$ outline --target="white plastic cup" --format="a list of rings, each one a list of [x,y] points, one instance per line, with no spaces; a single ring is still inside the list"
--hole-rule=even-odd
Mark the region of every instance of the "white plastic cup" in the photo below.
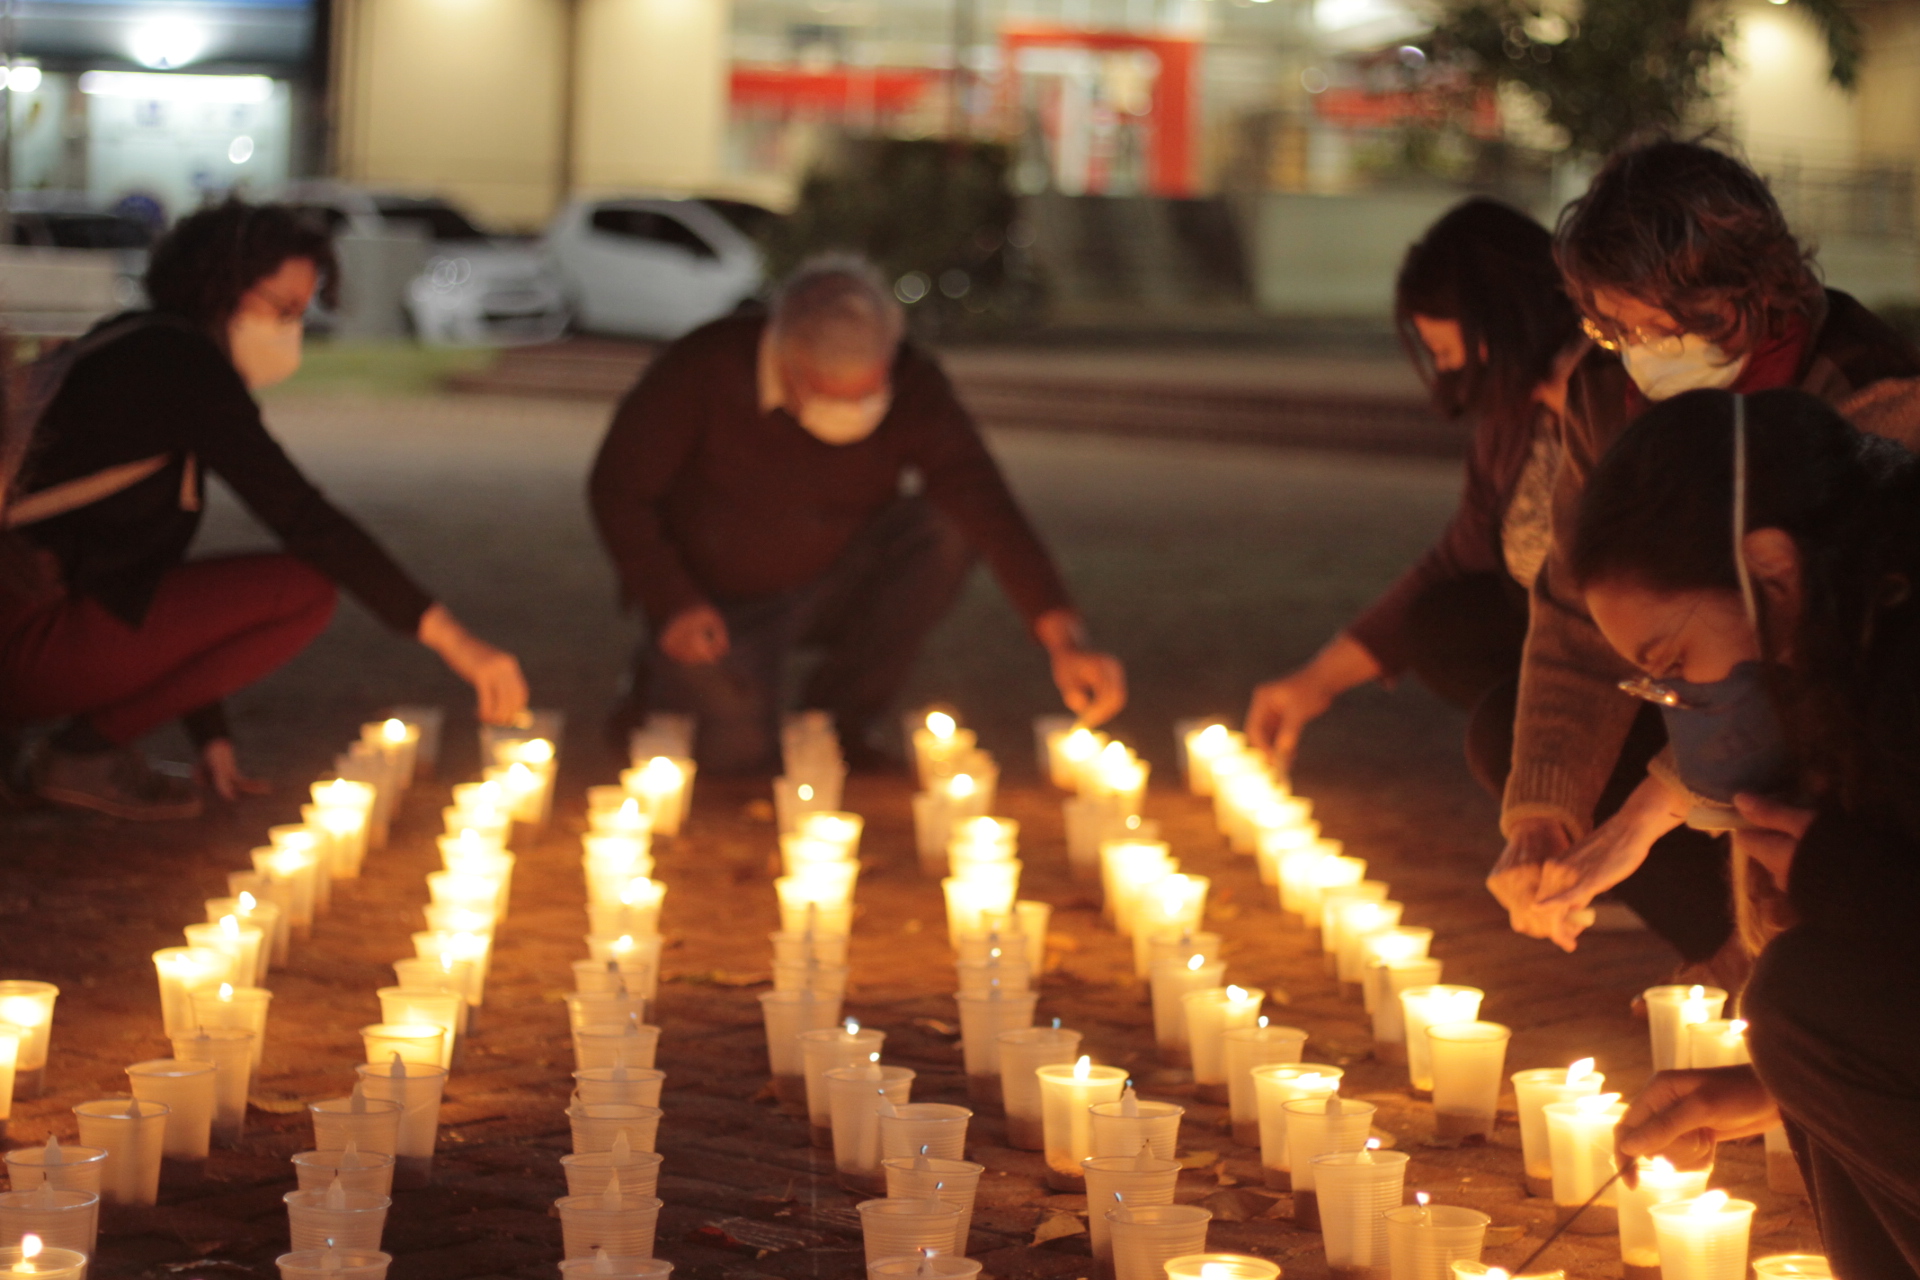
[[[385,1064],[395,1052],[406,1062],[436,1067],[441,1065],[448,1036],[443,1026],[425,1023],[408,1024],[377,1023],[360,1027],[366,1061]]]
[[[962,1160],[927,1157],[883,1160],[888,1199],[924,1201],[935,1197],[961,1211],[950,1253],[957,1255],[966,1254],[972,1216],[979,1182],[986,1166]]]
[[[576,1095],[581,1102],[590,1104],[613,1103],[658,1107],[666,1072],[653,1068],[630,1068],[612,1067],[581,1070],[573,1072]]]
[[[927,1103],[909,1103],[892,1107],[892,1114],[881,1112],[878,1118],[882,1160],[911,1157],[924,1151],[930,1157],[959,1161],[965,1158],[968,1126],[973,1114],[968,1108],[949,1104]]]
[[[624,1024],[596,1024],[573,1030],[576,1070],[620,1066],[654,1068],[660,1031],[657,1025],[628,1023]]]
[[[1083,1191],[1082,1161],[1092,1155],[1090,1108],[1098,1102],[1116,1101],[1122,1096],[1129,1074],[1125,1069],[1089,1063],[1085,1075],[1081,1074],[1078,1060],[1073,1065],[1055,1064],[1035,1069],[1041,1086],[1044,1153],[1049,1188],[1061,1191]]]
[[[652,1151],[629,1151],[624,1153],[610,1150],[564,1155],[561,1159],[569,1196],[597,1196],[603,1193],[617,1171],[623,1191],[647,1197],[657,1196],[662,1156]]]
[[[1240,1146],[1258,1146],[1260,1142],[1258,1100],[1251,1070],[1257,1066],[1298,1064],[1301,1060],[1308,1033],[1298,1028],[1270,1025],[1229,1028],[1222,1038],[1233,1139]]]
[[[57,1190],[44,1184],[39,1189],[29,1191],[14,1190],[0,1195],[0,1241],[17,1244],[26,1233],[40,1236],[45,1245],[71,1250],[91,1257],[96,1251],[100,1203],[100,1196],[90,1192]]]
[[[1318,1230],[1320,1220],[1313,1158],[1321,1154],[1364,1150],[1376,1108],[1373,1104],[1344,1098],[1336,1093],[1321,1097],[1297,1099],[1283,1104],[1287,1123],[1287,1138],[1295,1224],[1306,1229]]]
[[[90,1260],[87,1255],[68,1249],[44,1246],[32,1261],[35,1280],[83,1280]],[[23,1249],[18,1245],[0,1249],[0,1268],[4,1268],[9,1275],[16,1274],[16,1268],[25,1261]]]
[[[399,1132],[403,1109],[398,1102],[363,1097],[356,1102],[352,1097],[331,1099],[310,1103],[308,1107],[315,1134],[314,1149],[320,1151],[341,1151],[351,1145],[354,1149],[397,1156]]]
[[[1262,989],[1230,986],[1189,993],[1182,1001],[1188,1028],[1188,1046],[1197,1099],[1221,1104],[1230,1100],[1224,1036],[1231,1030],[1256,1026],[1266,994]]]
[[[376,994],[381,1002],[382,1025],[433,1025],[442,1029],[441,1054],[437,1065],[451,1069],[466,1020],[467,1006],[463,993],[449,986],[438,988],[410,988],[400,986],[380,988]],[[384,1061],[385,1057],[375,1058],[369,1052],[368,1061]]]
[[[1653,1206],[1649,1209],[1657,1236],[1662,1280],[1745,1280],[1751,1225],[1756,1207],[1753,1202],[1708,1195]]]
[[[1322,1153],[1312,1160],[1321,1230],[1329,1269],[1337,1277],[1384,1276],[1388,1267],[1387,1210],[1401,1206],[1409,1157],[1404,1151],[1362,1151]]]
[[[109,1154],[105,1149],[52,1142],[48,1145],[27,1147],[5,1152],[5,1162],[11,1188],[16,1191],[35,1190],[43,1181],[50,1182],[57,1190],[90,1192],[99,1195],[102,1191],[102,1173]]]
[[[391,1194],[396,1157],[385,1153],[337,1150],[298,1152],[290,1158],[296,1169],[297,1189],[305,1191],[324,1191],[337,1179],[344,1190],[387,1196]]]
[[[807,1107],[803,1060],[798,1038],[805,1031],[833,1028],[840,1023],[841,999],[808,990],[763,992],[759,997],[767,1036],[769,1066],[776,1097],[790,1114],[800,1114]]]
[[[274,993],[266,989],[254,987],[234,987],[222,998],[219,988],[196,990],[190,994],[192,1026],[207,1028],[237,1028],[251,1031],[255,1037],[252,1046],[252,1072],[257,1077],[262,1066],[269,1010]]]
[[[908,1068],[871,1065],[831,1069],[825,1074],[830,1100],[834,1157],[837,1174],[842,1184],[858,1189],[879,1191],[884,1185],[878,1115],[881,1099],[896,1107],[907,1104],[915,1072]]]
[[[1445,1141],[1458,1141],[1492,1134],[1510,1037],[1510,1028],[1484,1020],[1429,1026],[1427,1034],[1433,1069],[1433,1099],[1437,1137]]]
[[[1477,1019],[1484,993],[1476,988],[1445,984],[1403,989],[1399,996],[1405,1031],[1405,1043],[1410,1084],[1416,1094],[1431,1094],[1432,1088],[1431,1048],[1426,1029],[1435,1024],[1470,1021]]]
[[[170,1160],[203,1161],[207,1158],[216,1097],[215,1065],[207,1062],[160,1059],[134,1063],[126,1069],[134,1097],[165,1105],[168,1111],[162,1156]]]
[[[868,1280],[977,1280],[984,1266],[980,1261],[958,1256],[938,1254],[933,1256],[915,1255],[881,1259],[867,1265]]]
[[[295,1191],[284,1194],[289,1220],[290,1243],[294,1252],[324,1250],[330,1246],[343,1250],[378,1251],[390,1202],[389,1197],[366,1192]]]
[[[831,1105],[825,1074],[834,1068],[865,1065],[882,1051],[886,1035],[884,1031],[863,1027],[851,1032],[842,1027],[803,1031],[798,1037],[804,1077],[811,1143],[817,1149],[832,1149]]]
[[[599,1249],[614,1257],[652,1257],[661,1202],[658,1197],[624,1193],[624,1189],[616,1198],[604,1192],[590,1196],[566,1196],[555,1201],[561,1218],[564,1250],[567,1259],[591,1259]]]
[[[1650,1211],[1654,1205],[1695,1198],[1706,1192],[1711,1169],[1676,1170],[1664,1161],[1657,1163],[1643,1158],[1636,1161],[1638,1176],[1635,1186],[1619,1185],[1617,1197],[1619,1238],[1624,1272],[1628,1280],[1660,1280],[1661,1258],[1658,1237]]]
[[[396,1175],[404,1186],[423,1186],[429,1181],[437,1139],[439,1111],[448,1071],[435,1064],[407,1061],[398,1064],[405,1074],[395,1074],[396,1064],[390,1061],[356,1066],[360,1090],[366,1099],[397,1103],[401,1108],[396,1137]]]
[[[1179,1256],[1206,1252],[1206,1230],[1213,1214],[1199,1205],[1122,1205],[1106,1210],[1116,1280],[1166,1280],[1165,1262]]]
[[[1184,1108],[1170,1103],[1135,1099],[1130,1101],[1124,1097],[1118,1101],[1097,1103],[1090,1107],[1088,1115],[1090,1155],[1096,1157],[1137,1155],[1145,1145],[1157,1159],[1171,1159],[1175,1156]]]
[[[214,1108],[211,1127],[212,1140],[223,1147],[235,1145],[243,1134],[251,1073],[253,1033],[241,1028],[196,1028],[192,1033],[172,1039],[175,1059],[191,1062],[206,1062],[214,1066]]]
[[[1371,961],[1367,967],[1367,981],[1374,993],[1372,1015],[1375,1058],[1384,1063],[1398,1064],[1407,1062],[1406,1032],[1400,993],[1408,989],[1439,984],[1443,970],[1442,961],[1428,956]]]
[[[1514,1072],[1510,1078],[1514,1088],[1528,1192],[1543,1197],[1552,1195],[1552,1165],[1545,1108],[1549,1104],[1599,1094],[1606,1077],[1591,1070],[1568,1083],[1568,1071],[1557,1068],[1542,1068]]]
[[[1719,988],[1702,986],[1664,985],[1646,989],[1643,993],[1647,1014],[1654,1071],[1690,1068],[1690,1043],[1686,1028],[1693,1023],[1720,1019],[1729,993]]]
[[[1478,1211],[1458,1206],[1401,1206],[1386,1211],[1389,1262],[1392,1280],[1452,1280],[1452,1263],[1458,1259],[1479,1261],[1490,1217]]]
[[[995,989],[983,994],[960,994],[956,996],[962,1033],[963,1057],[970,1100],[981,1105],[1002,1104],[1000,1049],[999,1037],[1004,1032],[1031,1027],[1038,996],[1030,991],[1017,993]]]
[[[1617,1230],[1617,1184],[1606,1186],[1616,1169],[1613,1130],[1628,1108],[1622,1103],[1590,1108],[1578,1102],[1552,1103],[1545,1108],[1552,1166],[1552,1192],[1558,1221],[1572,1220],[1567,1229],[1577,1234],[1608,1234]]]
[[[1041,1091],[1035,1069],[1043,1065],[1071,1064],[1078,1058],[1082,1032],[1060,1027],[1029,1027],[1001,1032],[998,1038],[1001,1081],[1000,1096],[1005,1115],[1008,1146],[1021,1150],[1037,1151],[1045,1148]]]
[[[1339,1067],[1313,1063],[1263,1065],[1252,1071],[1257,1096],[1259,1139],[1267,1188],[1277,1190],[1291,1189],[1290,1158],[1287,1136],[1288,1116],[1284,1108],[1286,1103],[1301,1098],[1323,1097],[1337,1090],[1345,1071]]]
[[[385,1252],[336,1248],[330,1251],[325,1249],[296,1251],[281,1255],[275,1261],[281,1280],[385,1280],[392,1258]]]
[[[1082,1162],[1086,1193],[1090,1242],[1094,1258],[1105,1268],[1111,1269],[1113,1259],[1109,1221],[1105,1210],[1124,1204],[1138,1206],[1169,1205],[1173,1203],[1180,1166],[1176,1160],[1136,1154],[1130,1157],[1090,1157]]]
[[[163,1104],[126,1097],[85,1102],[74,1106],[82,1145],[107,1151],[101,1170],[102,1203],[126,1206],[149,1206],[156,1203],[164,1145],[168,1108]]]
[[[866,1262],[870,1265],[882,1259],[917,1254],[924,1249],[938,1250],[951,1244],[956,1237],[961,1213],[955,1206],[940,1199],[895,1200],[891,1198],[862,1201],[857,1207],[861,1223]]]
[[[59,989],[52,983],[15,979],[0,981],[0,1022],[24,1028],[30,1033],[21,1040],[17,1052],[13,1096],[19,1098],[39,1097],[44,1091],[52,1022]]]
[[[655,1148],[659,1123],[664,1113],[661,1108],[626,1104],[597,1104],[575,1103],[567,1109],[576,1154],[611,1151],[617,1139],[624,1134],[630,1151],[651,1151]]]

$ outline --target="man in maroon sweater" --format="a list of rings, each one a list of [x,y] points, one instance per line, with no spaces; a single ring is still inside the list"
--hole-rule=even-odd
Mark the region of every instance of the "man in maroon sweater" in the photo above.
[[[769,316],[730,316],[691,333],[660,354],[617,410],[590,477],[590,500],[600,534],[619,570],[624,598],[644,610],[653,636],[636,660],[632,691],[615,714],[615,726],[632,725],[649,709],[681,710],[698,717],[697,754],[703,767],[738,773],[776,764],[783,667],[792,650],[812,646],[825,650],[802,695],[802,705],[831,712],[851,765],[876,762],[872,732],[884,718],[925,637],[954,601],[977,553],[984,557],[1050,657],[1053,676],[1068,707],[1090,724],[1104,722],[1125,703],[1124,672],[1116,658],[1092,651],[1059,575],[935,360],[903,339],[904,316],[873,271],[849,259],[803,266],[782,288]]]

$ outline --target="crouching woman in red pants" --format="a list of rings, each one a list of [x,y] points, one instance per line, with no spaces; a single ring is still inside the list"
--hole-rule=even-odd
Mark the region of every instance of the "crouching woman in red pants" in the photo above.
[[[338,271],[327,235],[284,208],[229,202],[187,217],[155,247],[146,282],[153,310],[114,318],[34,370],[34,389],[15,410],[16,461],[3,512],[10,571],[0,577],[0,722],[68,719],[33,763],[33,788],[48,801],[139,819],[187,817],[201,807],[197,789],[153,770],[130,744],[167,720],[181,719],[199,753],[201,775],[215,792],[229,798],[250,785],[238,767],[220,700],[289,661],[326,626],[338,583],[383,621],[432,648],[477,691],[482,719],[500,721],[523,710],[527,691],[516,658],[472,636],[354,522],[331,505],[267,432],[252,392],[288,378],[300,363],[304,314],[317,291],[333,293]],[[217,474],[282,542],[288,552],[188,561],[207,473]]]

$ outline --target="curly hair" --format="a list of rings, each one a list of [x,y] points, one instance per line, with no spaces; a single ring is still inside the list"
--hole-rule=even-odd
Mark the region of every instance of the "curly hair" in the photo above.
[[[1698,143],[1664,140],[1620,151],[1608,159],[1586,193],[1563,210],[1555,236],[1555,255],[1573,301],[1591,315],[1596,289],[1616,289],[1666,311],[1692,331],[1723,345],[1736,337],[1748,345],[1779,333],[1789,315],[1814,316],[1822,293],[1810,250],[1796,239],[1764,179],[1738,159]]]
[[[339,267],[327,229],[287,206],[274,204],[250,205],[235,197],[185,217],[154,245],[144,283],[154,310],[181,318],[224,339],[225,328],[247,291],[294,258],[313,262],[320,279],[319,299],[328,307],[337,306]]]

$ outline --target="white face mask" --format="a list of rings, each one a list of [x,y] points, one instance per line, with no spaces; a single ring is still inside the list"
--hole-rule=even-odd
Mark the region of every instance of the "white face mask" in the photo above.
[[[1662,401],[1692,390],[1728,388],[1737,381],[1747,364],[1747,356],[1731,359],[1721,348],[1702,336],[1690,333],[1680,336],[1678,352],[1655,351],[1655,346],[1668,347],[1671,340],[1655,343],[1621,345],[1618,353],[1629,375],[1649,401]]]
[[[891,410],[891,391],[881,391],[858,400],[811,398],[803,402],[796,417],[803,429],[824,443],[838,446],[856,443],[872,435]]]
[[[285,381],[299,369],[302,357],[303,325],[299,317],[289,321],[269,316],[242,312],[235,315],[229,325],[229,353],[234,365],[250,389],[257,390]]]

